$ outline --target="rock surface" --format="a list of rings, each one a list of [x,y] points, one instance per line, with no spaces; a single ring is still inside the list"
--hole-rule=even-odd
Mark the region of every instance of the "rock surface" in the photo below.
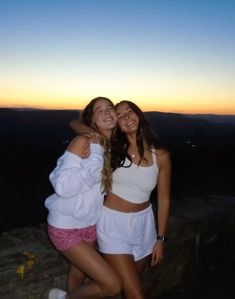
[[[148,267],[144,274],[144,283],[148,293],[148,299],[156,298],[177,287],[188,288],[210,283],[218,284],[225,280],[234,272],[235,260],[235,198],[212,196],[208,198],[186,198],[172,203],[171,214],[169,226],[169,241],[166,247],[166,255],[163,262],[154,268]],[[4,233],[0,236],[0,299],[47,299],[48,291],[53,287],[66,288],[66,276],[68,268],[68,263],[53,247],[47,237],[45,223],[38,227],[29,227],[11,230]]]

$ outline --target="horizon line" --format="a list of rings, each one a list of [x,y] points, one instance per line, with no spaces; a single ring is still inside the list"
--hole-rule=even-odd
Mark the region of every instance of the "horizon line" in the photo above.
[[[52,111],[81,111],[84,109],[73,108],[69,108],[71,109],[60,107],[62,108],[57,108],[53,107],[53,108],[37,107],[33,107],[23,106],[19,105],[20,106],[7,106],[1,107],[0,105],[0,109],[20,110],[33,110]],[[195,113],[189,112],[176,112],[168,111],[150,110],[145,110],[144,113],[157,113],[172,114],[191,115],[204,115],[227,116],[234,116],[235,118],[235,114],[224,114],[210,112],[206,113],[202,113],[196,112]]]

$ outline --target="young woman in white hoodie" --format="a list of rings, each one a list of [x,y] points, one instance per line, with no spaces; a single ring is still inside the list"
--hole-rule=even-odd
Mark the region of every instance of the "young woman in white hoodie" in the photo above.
[[[100,135],[89,137],[90,136],[81,135],[73,139],[64,153],[58,160],[55,169],[50,173],[49,178],[55,192],[45,200],[45,206],[48,210],[48,234],[50,239],[55,247],[71,264],[68,276],[68,288],[67,292],[59,289],[52,289],[49,294],[49,299],[96,298],[102,298],[118,294],[121,290],[121,283],[119,277],[112,268],[101,256],[96,249],[96,224],[100,215],[101,210],[103,203],[104,194],[111,185],[111,174],[110,167],[105,163],[109,163],[110,157],[108,142],[116,125],[116,114],[112,101],[106,98],[100,97],[94,99],[87,105],[83,111],[81,121],[88,126],[96,130]],[[90,278],[84,283],[86,277]],[[86,157],[87,150],[90,154]]]

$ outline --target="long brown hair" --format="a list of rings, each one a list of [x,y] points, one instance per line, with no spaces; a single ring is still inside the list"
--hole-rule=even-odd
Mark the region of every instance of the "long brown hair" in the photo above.
[[[165,148],[161,144],[158,135],[151,129],[148,121],[145,116],[143,112],[136,104],[128,100],[124,100],[115,105],[115,108],[124,103],[125,103],[132,109],[139,119],[139,123],[137,131],[136,139],[138,151],[140,157],[139,164],[143,158],[144,160],[144,143],[146,143],[151,150],[152,147],[157,148]],[[121,131],[120,127],[118,125],[116,129],[116,134],[112,140],[111,153],[112,158],[111,159],[111,166],[113,170],[119,167],[123,166],[126,157],[130,160],[130,167],[132,160],[128,152],[129,142],[127,137],[125,133]]]
[[[103,187],[103,191],[107,192],[111,189],[112,177],[112,171],[110,161],[111,160],[110,145],[109,139],[105,136],[102,133],[93,121],[94,105],[95,105],[97,101],[103,100],[107,101],[110,105],[114,107],[114,105],[112,101],[108,98],[104,97],[97,97],[93,99],[89,102],[89,103],[84,109],[81,115],[81,122],[92,128],[100,134],[101,134],[102,138],[102,145],[104,148],[104,162],[102,172],[101,186]]]

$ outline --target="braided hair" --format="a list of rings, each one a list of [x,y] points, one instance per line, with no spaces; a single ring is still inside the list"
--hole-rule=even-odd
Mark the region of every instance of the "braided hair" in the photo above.
[[[103,168],[101,174],[102,174],[101,185],[103,189],[104,190],[102,191],[107,193],[111,188],[112,180],[112,171],[110,161],[111,161],[110,144],[109,139],[103,134],[102,133],[96,125],[93,120],[93,111],[95,103],[100,100],[104,100],[114,107],[114,105],[111,100],[105,97],[97,97],[93,99],[89,102],[89,103],[84,109],[81,115],[81,122],[88,126],[92,128],[98,133],[102,136],[102,140],[101,144],[104,148],[104,159]]]

